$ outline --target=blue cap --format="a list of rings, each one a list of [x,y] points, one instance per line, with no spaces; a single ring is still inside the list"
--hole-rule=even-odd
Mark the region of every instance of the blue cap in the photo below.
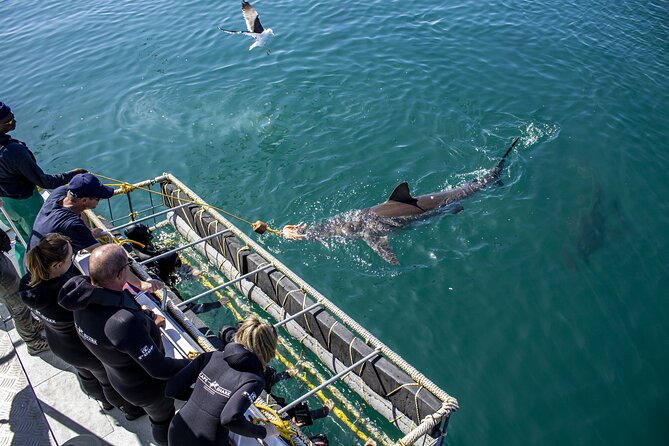
[[[7,116],[11,113],[11,108],[7,105],[0,101],[0,120],[4,119]]]
[[[113,194],[114,188],[102,185],[97,177],[89,173],[75,175],[71,180],[68,186],[68,189],[75,197],[80,198],[86,197],[106,199],[111,197]]]

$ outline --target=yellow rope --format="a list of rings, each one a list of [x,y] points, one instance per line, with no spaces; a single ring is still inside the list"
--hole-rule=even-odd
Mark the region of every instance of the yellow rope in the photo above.
[[[169,195],[141,186],[135,186],[129,183],[97,173],[91,173],[96,176],[108,180],[115,182],[113,183],[108,183],[109,186],[115,186],[120,189],[121,193],[126,194],[134,190],[138,189],[167,198],[177,199],[183,203],[188,203],[211,208],[216,210],[230,217],[246,223],[253,227],[253,223],[243,218],[233,214],[215,206],[193,200],[185,200],[179,197],[174,197],[173,195]],[[276,234],[281,234],[282,232],[268,226],[266,231]]]
[[[118,244],[128,243],[128,242],[133,244],[143,249],[144,247],[145,249],[145,245],[139,242],[129,239],[122,239],[118,240],[115,238],[114,242]]]
[[[290,444],[294,446],[292,437],[298,434],[290,425],[288,421],[281,419],[277,412],[273,408],[256,402],[254,405],[266,418],[266,420],[258,418],[251,419],[253,423],[257,424],[269,422],[275,425],[281,437],[290,442]]]

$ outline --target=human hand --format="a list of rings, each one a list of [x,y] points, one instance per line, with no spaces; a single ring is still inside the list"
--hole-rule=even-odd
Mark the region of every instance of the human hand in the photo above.
[[[156,326],[160,328],[164,328],[166,327],[166,323],[165,318],[160,314],[154,313],[153,312],[154,316],[153,320]]]
[[[165,319],[161,314],[153,312],[149,307],[145,305],[141,305],[141,310],[151,317],[155,324],[157,326],[161,328],[165,328],[166,324]]]
[[[97,228],[92,228],[91,231],[92,234],[95,239],[99,239],[103,237],[108,237],[108,233],[104,230],[96,227]]]
[[[161,281],[156,279],[148,279],[150,280],[140,282],[140,288],[142,291],[151,292],[155,292],[164,288],[165,284]]]
[[[289,368],[291,369],[287,369],[286,371],[289,377],[293,377],[297,375],[298,375],[299,371],[297,368]]]
[[[287,225],[283,227],[282,232],[283,237],[287,239],[292,240],[302,239],[306,237],[304,231],[306,228],[306,224],[301,224],[297,225]]]
[[[270,422],[267,422],[264,426],[266,430],[266,434],[264,438],[264,439],[275,438],[279,436],[280,435],[278,429],[275,425]]]
[[[77,168],[73,169],[69,172],[75,175],[79,174],[88,173],[89,171],[85,169],[81,168]]]

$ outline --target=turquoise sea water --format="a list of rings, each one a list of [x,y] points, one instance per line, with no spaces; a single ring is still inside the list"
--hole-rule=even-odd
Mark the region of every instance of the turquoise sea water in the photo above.
[[[399,230],[390,239],[402,265],[387,265],[361,241],[346,243],[289,242],[266,235],[258,238],[263,245],[459,401],[461,408],[450,421],[448,445],[518,444],[651,445],[669,441],[669,296],[667,174],[669,163],[669,1],[570,1],[332,2],[256,1],[264,25],[275,30],[271,56],[260,50],[247,51],[251,39],[220,33],[217,26],[243,27],[238,1],[0,1],[0,99],[12,105],[19,125],[13,136],[27,142],[48,172],[80,167],[130,182],[171,171],[211,203],[250,220],[263,219],[275,227],[302,221],[307,223],[384,201],[397,183],[406,180],[417,195],[460,184],[493,165],[514,136],[522,137],[502,176],[504,183],[464,201],[465,211]]]

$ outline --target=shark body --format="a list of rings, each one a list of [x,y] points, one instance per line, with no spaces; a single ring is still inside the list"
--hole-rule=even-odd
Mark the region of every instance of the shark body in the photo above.
[[[498,180],[507,156],[520,138],[516,138],[497,164],[483,176],[468,182],[458,187],[416,197],[411,195],[408,184],[404,182],[398,185],[386,201],[375,206],[338,215],[305,229],[303,233],[304,238],[322,241],[326,239],[337,237],[349,239],[362,239],[378,254],[386,261],[395,265],[399,264],[397,257],[390,246],[388,236],[392,231],[416,221],[427,218],[438,212],[457,213],[465,209],[459,201],[472,195]]]

